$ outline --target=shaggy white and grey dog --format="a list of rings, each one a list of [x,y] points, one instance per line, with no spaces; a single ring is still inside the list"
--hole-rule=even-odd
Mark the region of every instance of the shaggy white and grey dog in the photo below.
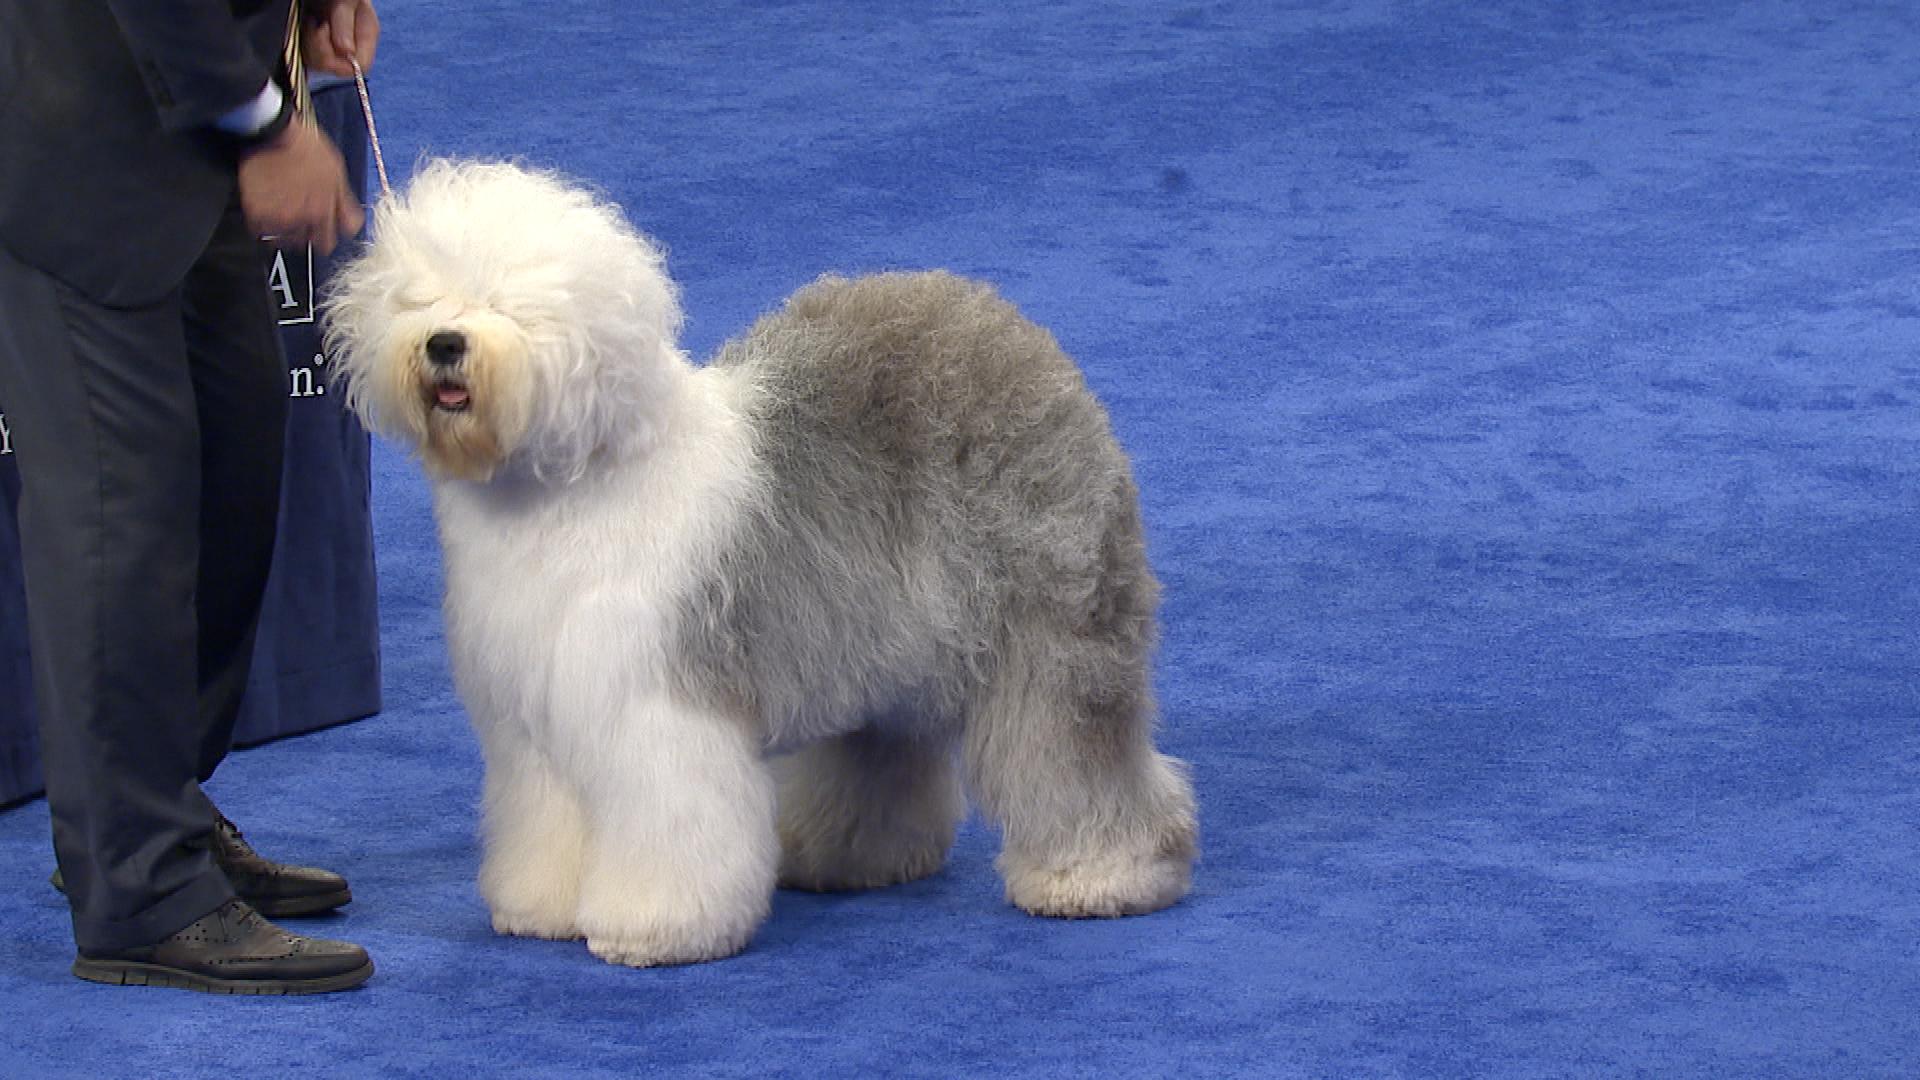
[[[1043,916],[1110,916],[1158,910],[1187,892],[1196,842],[1195,804],[1182,766],[1153,748],[1149,665],[1157,587],[1145,559],[1134,482],[1102,408],[1052,338],[985,287],[942,273],[819,280],[697,369],[675,347],[680,311],[660,254],[607,202],[548,175],[505,164],[433,162],[377,210],[372,244],[334,280],[325,335],[350,403],[373,429],[416,446],[432,478],[445,559],[447,632],[456,682],[486,757],[483,895],[499,932],[586,942],[600,958],[638,966],[720,958],[740,951],[767,915],[774,886],[855,890],[920,878],[941,868],[971,793],[1005,835],[999,865],[1011,903]]]

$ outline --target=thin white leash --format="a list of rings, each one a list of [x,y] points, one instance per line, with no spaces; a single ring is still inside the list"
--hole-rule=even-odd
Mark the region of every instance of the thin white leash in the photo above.
[[[367,124],[370,141],[384,197],[391,197],[392,193],[377,131],[374,120],[366,79],[357,58],[350,57],[364,118]]]

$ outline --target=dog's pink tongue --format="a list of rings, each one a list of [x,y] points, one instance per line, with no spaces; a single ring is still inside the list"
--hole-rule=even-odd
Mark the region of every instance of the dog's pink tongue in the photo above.
[[[440,405],[451,408],[463,407],[468,403],[469,393],[466,389],[452,386],[444,386],[437,389],[437,400]]]

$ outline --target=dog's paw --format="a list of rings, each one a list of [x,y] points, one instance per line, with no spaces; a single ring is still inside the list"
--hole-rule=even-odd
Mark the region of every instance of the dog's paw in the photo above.
[[[480,893],[490,913],[494,931],[504,935],[556,940],[572,940],[582,936],[578,926],[578,886],[574,879],[541,873],[508,874],[501,860],[491,858],[483,864],[479,885]]]
[[[576,940],[583,936],[570,912],[564,916],[557,913],[507,909],[496,907],[491,910],[492,927],[497,934],[557,941]]]
[[[730,957],[743,951],[751,939],[755,927],[749,926],[744,929],[636,927],[610,933],[588,934],[587,939],[588,950],[595,956],[609,963],[639,968],[690,964]]]
[[[611,883],[603,878],[589,889],[580,912],[580,926],[592,954],[608,962],[636,967],[687,964],[724,958],[742,952],[771,910],[772,881],[739,884],[731,890],[685,882],[680,889],[666,889],[659,881],[626,880],[624,888],[604,888]]]
[[[1013,851],[1002,852],[999,862],[1009,902],[1029,913],[1042,916],[1074,918],[1109,917],[1144,914],[1170,906],[1189,892],[1196,845],[1191,828],[1172,830],[1147,852],[1122,849],[1049,861]]]
[[[1124,857],[1087,859],[1062,867],[1008,867],[1005,871],[1007,899],[1016,906],[1034,915],[1073,918],[1111,917],[1149,913],[1169,906],[1185,895],[1190,886],[1190,864],[1184,859],[1161,857],[1148,860]]]

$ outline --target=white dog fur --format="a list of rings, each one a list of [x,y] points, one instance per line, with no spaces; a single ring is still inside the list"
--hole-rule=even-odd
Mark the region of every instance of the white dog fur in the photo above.
[[[334,278],[325,337],[350,403],[373,429],[415,446],[431,476],[445,560],[447,633],[457,687],[486,757],[482,893],[500,933],[585,941],[597,957],[637,966],[706,960],[739,952],[768,914],[774,886],[848,890],[913,880],[941,868],[970,793],[1004,832],[999,865],[1011,903],[1042,916],[1110,916],[1159,910],[1187,892],[1197,839],[1194,803],[1183,765],[1154,751],[1149,665],[1157,587],[1146,563],[1131,472],[1101,409],[1054,340],[985,287],[942,273],[818,281],[697,368],[674,345],[681,314],[661,256],[611,204],[550,175],[507,164],[433,162],[377,209],[372,244]]]

